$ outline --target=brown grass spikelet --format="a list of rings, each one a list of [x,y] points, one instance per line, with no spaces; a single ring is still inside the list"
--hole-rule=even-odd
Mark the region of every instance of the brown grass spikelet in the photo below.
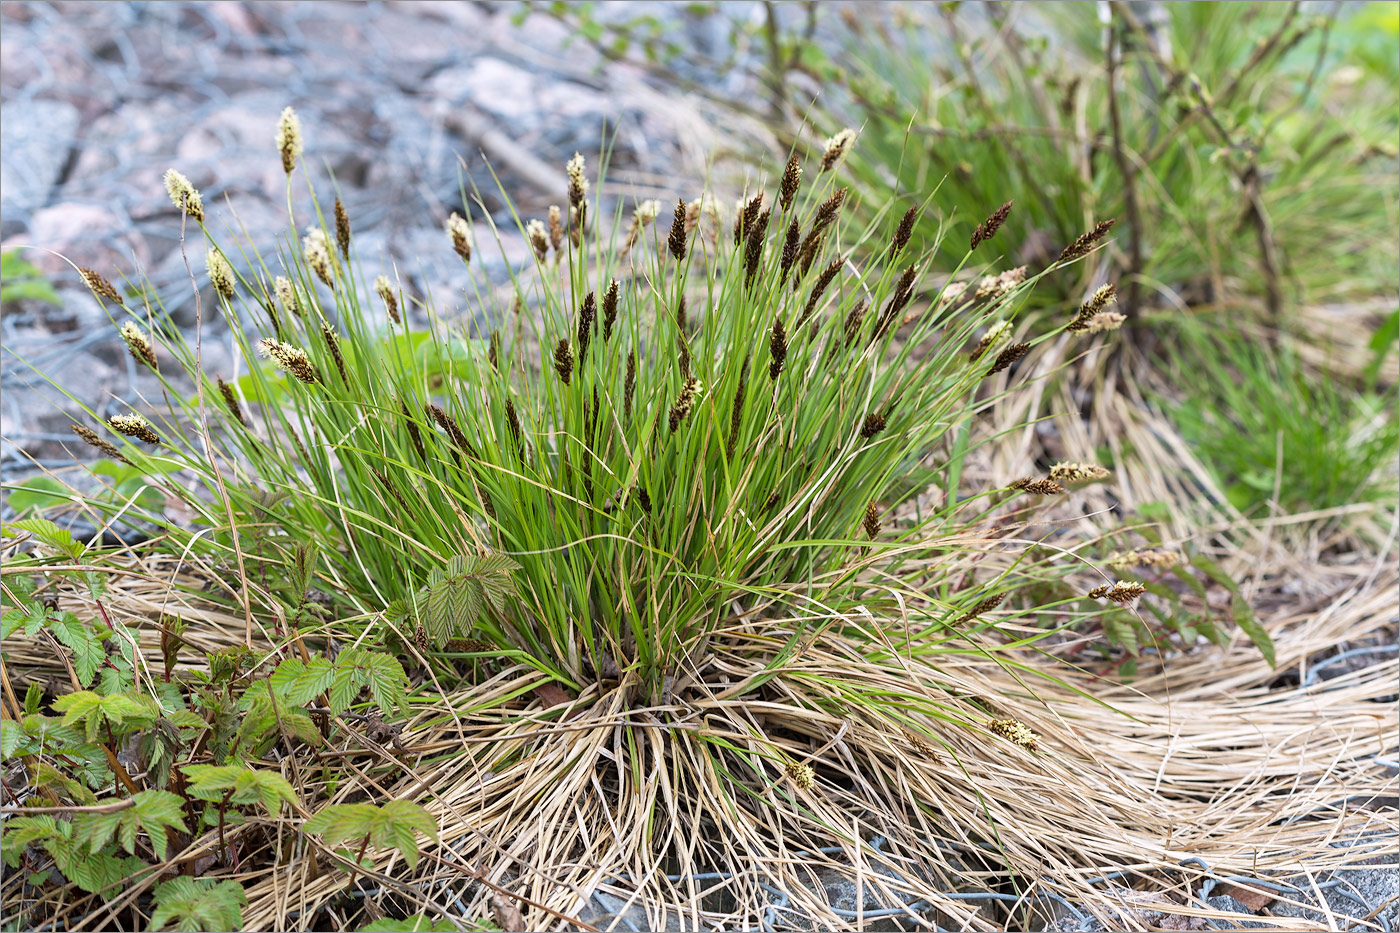
[[[990,376],[1002,372],[1018,361],[1029,351],[1030,347],[1028,343],[1015,343],[1001,351],[996,358],[992,367],[986,375]]]
[[[426,407],[426,411],[435,423],[442,428],[455,448],[473,459],[477,459],[476,451],[454,417],[439,406],[429,403]]]
[[[1014,201],[1008,200],[989,216],[976,228],[971,236],[969,250],[975,250],[980,243],[990,240],[1004,223],[1013,207]]]
[[[1082,235],[1064,249],[1056,261],[1062,263],[1085,256],[1098,241],[1102,239],[1116,223],[1115,217],[1100,222],[1090,231]]]
[[[1045,496],[1062,494],[1066,490],[1058,483],[1049,479],[1035,479],[1027,476],[1012,483],[1011,488],[1037,495]]]
[[[339,337],[327,321],[321,320],[321,332],[334,361],[343,383],[349,384],[345,361],[341,351]]]
[[[1003,720],[992,720],[988,725],[989,730],[994,734],[1004,738],[1029,751],[1038,751],[1039,736],[1022,722],[1016,719],[1005,719]]]
[[[124,306],[124,299],[106,278],[93,269],[80,267],[79,272],[82,279],[89,289],[98,297]]]
[[[770,380],[776,380],[784,368],[788,350],[787,337],[781,316],[776,316],[770,332],[769,348],[770,362],[769,368]]]
[[[813,220],[813,224],[808,236],[810,238],[821,233],[836,219],[842,208],[848,193],[848,187],[841,187],[819,206]]]
[[[470,225],[466,219],[454,211],[446,222],[445,228],[450,238],[454,250],[464,262],[470,262],[472,250]]]
[[[646,489],[639,485],[634,488],[633,496],[639,505],[646,514],[650,515],[652,511],[652,501],[650,496]]]
[[[908,209],[901,220],[893,236],[888,254],[888,258],[892,260],[902,251],[906,248],[911,239],[914,226],[917,220],[919,211],[917,206]]]
[[[742,423],[743,410],[751,364],[751,355],[746,355],[741,368],[739,379],[732,404],[729,430],[726,445],[726,459],[733,460]]]
[[[685,381],[675,403],[668,412],[668,423],[671,433],[675,433],[692,409],[697,396],[703,387],[697,378],[691,377]]]
[[[289,373],[302,383],[312,386],[320,381],[320,377],[304,350],[288,344],[265,338],[259,343],[260,350],[265,357],[272,359],[277,366]]]
[[[275,140],[285,174],[290,175],[295,168],[297,158],[302,155],[304,147],[300,118],[290,106],[285,108],[280,115]]]
[[[186,215],[201,225],[204,220],[201,195],[183,174],[172,168],[167,170],[163,178],[166,189],[174,204]]]
[[[635,208],[621,248],[618,255],[619,259],[625,258],[635,246],[645,228],[653,222],[659,214],[661,207],[660,201],[653,199],[640,202]],[[689,212],[687,207],[687,218]]]
[[[1146,593],[1146,588],[1141,582],[1120,580],[1111,585],[1102,585],[1094,588],[1087,594],[1088,598],[1095,599],[1105,598],[1120,604],[1125,604],[1133,601]]]
[[[134,321],[128,320],[121,325],[119,333],[132,357],[155,372],[159,370],[158,361],[153,348],[139,325]]]
[[[233,387],[220,378],[216,378],[216,382],[225,405],[232,416],[245,428],[250,428]]]
[[[874,338],[879,339],[887,333],[893,323],[912,299],[915,280],[917,276],[917,266],[911,265],[905,269],[897,283],[894,292],[885,308],[881,313],[876,326]]]
[[[404,420],[404,424],[413,445],[420,459],[426,461],[426,450],[424,446],[420,429],[415,419],[411,416],[406,403],[400,398],[399,405]]]
[[[148,421],[141,415],[134,413],[113,415],[108,422],[112,429],[126,436],[138,439],[149,444],[160,444],[160,439]]]
[[[887,427],[887,420],[884,415],[877,413],[872,413],[865,416],[861,423],[859,435],[862,440],[870,440],[880,434]]]
[[[393,325],[401,323],[397,299],[389,279],[386,275],[381,274],[375,281],[375,290],[384,303],[388,315]]]
[[[557,256],[561,251],[564,239],[564,227],[561,208],[557,205],[550,205],[547,214],[548,233],[550,245]]]
[[[797,326],[800,329],[813,314],[827,289],[845,263],[845,258],[837,255],[820,273],[813,286],[812,291],[799,318]]]
[[[303,254],[307,263],[320,280],[334,290],[334,264],[325,232],[320,227],[311,227],[303,241]]]
[[[574,360],[568,339],[561,338],[558,343],[553,354],[554,367],[564,385],[569,386],[573,372]]]
[[[589,291],[585,297],[580,310],[576,330],[576,338],[578,349],[578,365],[581,372],[585,366],[593,332],[596,327],[597,303],[594,291]]]
[[[741,223],[736,240],[747,240],[753,230],[762,210],[764,196],[761,190],[751,198],[736,219]]]
[[[1011,324],[1006,321],[998,321],[989,328],[980,339],[978,344],[970,354],[969,361],[974,363],[981,358],[995,345],[1008,338],[1011,332]]]
[[[838,165],[854,143],[858,135],[856,131],[846,127],[828,139],[822,159],[820,172],[832,171]]]
[[[867,505],[863,516],[862,527],[869,538],[873,540],[878,536],[881,530],[882,526],[877,505],[875,501],[871,500]]]
[[[785,774],[796,788],[806,791],[810,791],[815,787],[816,777],[814,769],[808,764],[796,762],[788,762],[785,766]]]
[[[942,759],[939,753],[921,737],[905,729],[903,734],[906,741],[914,752],[934,764],[941,763]]]
[[[958,625],[967,623],[996,608],[1004,601],[1006,594],[1001,593],[980,601],[954,623]]]
[[[507,399],[505,412],[507,421],[507,426],[513,440],[517,446],[518,457],[523,462],[525,458],[525,452],[521,422],[513,399]]]
[[[499,365],[501,346],[501,337],[499,331],[493,329],[490,334],[488,341],[488,362],[494,371],[499,372]]]
[[[550,243],[547,230],[544,223],[537,219],[532,219],[526,223],[525,233],[526,238],[530,244],[537,260],[542,263],[547,259]]]
[[[610,339],[618,314],[619,290],[619,282],[613,278],[605,291],[602,303],[603,315],[603,338],[605,343]]]
[[[335,229],[337,246],[342,258],[349,260],[349,251],[351,240],[351,231],[347,212],[340,198],[336,197],[334,204],[334,213]]]
[[[102,438],[89,428],[76,423],[71,425],[72,432],[86,443],[113,460],[130,465],[130,462],[115,445]]]
[[[673,220],[668,238],[668,249],[677,262],[683,261],[686,255],[687,235],[685,230],[687,209],[684,201],[678,199],[673,216]]]
[[[845,342],[848,347],[854,343],[860,331],[869,306],[867,300],[862,297],[850,310],[847,314],[844,325]]]
[[[1102,286],[1082,305],[1073,321],[1065,328],[1071,332],[1083,332],[1088,330],[1091,322],[1108,304],[1114,300],[1116,290],[1114,285],[1108,284]]]
[[[231,267],[220,251],[211,247],[206,254],[206,264],[209,280],[216,293],[226,300],[233,300],[235,293],[235,277]]]
[[[277,276],[274,281],[274,290],[278,304],[287,312],[299,316],[302,312],[297,292],[292,282],[284,276]]]
[[[1114,555],[1107,562],[1108,566],[1120,569],[1136,566],[1143,566],[1159,569],[1169,569],[1182,564],[1183,560],[1181,554],[1175,551],[1160,549],[1139,549]]]
[[[793,153],[786,166],[780,183],[779,194],[779,206],[784,213],[790,209],[795,199],[803,174],[801,163],[797,155]]]
[[[746,234],[745,245],[745,286],[751,285],[760,267],[767,228],[770,217],[770,211],[763,211]]]
[[[1052,466],[1048,474],[1049,479],[1065,485],[1084,484],[1104,479],[1111,475],[1111,471],[1096,464],[1083,463],[1068,461],[1061,461]]]
[[[1119,329],[1126,321],[1126,316],[1120,312],[1104,311],[1092,316],[1085,324],[1084,332],[1091,335],[1104,332],[1108,332]]]
[[[635,348],[628,352],[624,380],[624,420],[630,421],[633,408],[636,380],[636,359]]]
[[[568,195],[571,208],[576,209],[582,208],[585,203],[589,188],[589,182],[585,175],[585,161],[581,153],[575,152],[573,156],[566,164],[566,170],[568,177]]]
[[[781,284],[786,281],[788,274],[798,257],[798,252],[801,238],[800,225],[797,217],[793,216],[789,222],[780,256],[779,273],[779,283]]]

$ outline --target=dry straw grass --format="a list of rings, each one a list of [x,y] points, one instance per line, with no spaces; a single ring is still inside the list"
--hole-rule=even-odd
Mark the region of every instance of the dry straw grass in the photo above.
[[[1394,661],[1311,686],[1276,689],[1277,675],[1243,637],[1229,650],[1196,649],[1124,687],[1089,669],[1050,668],[1030,652],[999,665],[975,650],[924,663],[895,619],[887,659],[875,661],[833,627],[774,664],[793,622],[739,618],[729,622],[703,682],[676,682],[669,706],[631,707],[625,680],[573,699],[544,689],[540,674],[513,666],[422,707],[400,734],[402,759],[350,720],[331,746],[263,764],[298,784],[303,817],[328,802],[397,798],[422,802],[441,823],[440,839],[413,874],[387,855],[361,876],[336,869],[337,856],[295,831],[300,820],[251,819],[236,830],[247,864],[269,864],[246,853],[286,845],[276,867],[238,875],[230,864],[204,868],[247,886],[246,929],[306,929],[330,919],[360,923],[384,909],[490,915],[497,887],[522,909],[527,929],[589,928],[572,920],[596,890],[645,908],[653,928],[756,927],[778,891],[788,894],[788,910],[773,914],[779,922],[801,913],[842,929],[860,920],[832,914],[819,882],[845,876],[888,905],[926,900],[940,926],[984,931],[1024,925],[1046,908],[1039,895],[1070,897],[1120,924],[1150,924],[1151,911],[1123,912],[1123,892],[1090,881],[1113,870],[1140,891],[1182,897],[1203,877],[1185,858],[1202,859],[1220,875],[1290,875],[1353,863],[1391,847],[1389,835],[1344,850],[1331,844],[1392,826],[1394,812],[1376,812],[1359,802],[1393,792],[1393,779],[1373,759],[1393,751],[1397,720]],[[1267,598],[1280,671],[1301,669],[1340,641],[1393,635],[1397,566],[1390,556],[1319,572],[1329,596],[1306,606]],[[243,619],[199,603],[204,577],[167,559],[112,572],[108,612],[150,620],[174,612],[193,622],[188,639],[203,651],[242,643]],[[50,645],[9,643],[8,689],[23,692],[25,678],[69,677]],[[897,722],[850,705],[847,697],[906,691],[928,703]],[[1038,753],[940,718],[985,724],[989,718],[1018,719],[1038,735]],[[317,760],[337,762],[355,776],[332,790],[322,784]],[[952,899],[949,893],[990,890],[1019,895],[1008,903]],[[151,670],[159,670],[158,632],[147,627],[143,649]],[[683,877],[687,866],[723,867],[725,876]],[[146,889],[137,883],[108,905],[114,912]],[[874,633],[874,617],[830,620]],[[793,779],[805,764],[816,772],[814,788]],[[65,606],[83,612],[82,595],[64,593]],[[1204,911],[1150,901],[1154,910]]]

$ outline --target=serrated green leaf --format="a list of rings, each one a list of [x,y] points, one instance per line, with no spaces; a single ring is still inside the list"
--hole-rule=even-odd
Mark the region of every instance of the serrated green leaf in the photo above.
[[[9,719],[2,719],[0,723],[0,758],[8,759],[14,756],[21,743],[26,737],[21,725]]]
[[[240,930],[243,926],[242,910],[248,903],[246,893],[237,882],[178,877],[157,886],[154,893],[155,907],[148,930],[159,931],[169,928],[194,933],[214,933],[218,931]]]
[[[13,522],[3,527],[3,535],[12,536],[16,530],[29,532],[37,540],[76,561],[85,552],[85,547],[74,539],[70,531],[59,526],[47,519],[36,517]]]
[[[72,650],[74,655],[74,666],[80,683],[86,686],[90,684],[97,671],[101,667],[106,656],[98,637],[72,613],[66,612],[48,621],[48,628],[61,643]]]
[[[305,663],[298,659],[288,659],[281,662],[270,678],[271,685],[278,697],[288,703],[300,706],[308,705],[331,686],[335,675],[335,668],[326,658],[316,657]]]

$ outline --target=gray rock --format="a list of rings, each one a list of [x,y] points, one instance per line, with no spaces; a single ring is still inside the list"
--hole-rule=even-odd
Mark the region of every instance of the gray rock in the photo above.
[[[662,910],[663,924],[654,924],[644,906],[601,891],[595,891],[581,910],[577,912],[578,919],[604,930],[611,930],[620,933],[668,933],[684,929],[680,923],[680,918],[674,912]]]
[[[1217,910],[1246,915],[1253,917],[1257,915],[1249,907],[1230,896],[1215,896],[1207,899],[1206,903],[1212,908]],[[1226,929],[1248,929],[1273,928],[1276,924],[1254,920],[1241,920],[1231,924],[1224,921],[1215,921]]]
[[[68,162],[76,141],[80,118],[77,108],[64,102],[43,100],[7,102],[0,112],[0,213],[3,217],[3,234],[9,236],[24,229],[32,212],[46,205]]]
[[[1334,917],[1358,920],[1375,914],[1373,920],[1385,920],[1392,931],[1400,927],[1400,872],[1395,864],[1370,866],[1342,871],[1318,878],[1319,885],[1329,885],[1323,888],[1323,895],[1328,912]],[[1330,922],[1325,914],[1317,910],[1277,901],[1270,909],[1274,917],[1299,918],[1325,924]],[[1309,901],[1316,897],[1307,879],[1299,878],[1292,881],[1305,892],[1289,900]],[[1333,885],[1327,884],[1334,880],[1339,883]],[[1383,908],[1376,914],[1377,908]]]

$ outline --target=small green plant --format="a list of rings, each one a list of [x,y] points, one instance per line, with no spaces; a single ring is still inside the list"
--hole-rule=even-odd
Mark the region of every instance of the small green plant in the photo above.
[[[62,304],[59,296],[40,268],[22,258],[18,250],[7,250],[0,254],[0,288],[0,305],[7,305],[15,301],[28,299],[55,305]]]
[[[151,918],[149,929],[155,931],[170,929],[200,933],[240,930],[243,926],[242,910],[247,904],[247,898],[241,885],[234,881],[217,881],[210,879],[182,878],[172,879],[157,886],[154,897],[156,906]]]
[[[1287,513],[1330,509],[1362,502],[1395,503],[1394,468],[1400,448],[1400,428],[1393,405],[1381,395],[1343,386],[1305,370],[1289,350],[1189,322],[1178,328],[1171,361],[1184,383],[1194,385],[1193,397],[1172,406],[1172,417],[1202,463],[1213,473],[1233,506],[1248,513],[1273,500]]]

